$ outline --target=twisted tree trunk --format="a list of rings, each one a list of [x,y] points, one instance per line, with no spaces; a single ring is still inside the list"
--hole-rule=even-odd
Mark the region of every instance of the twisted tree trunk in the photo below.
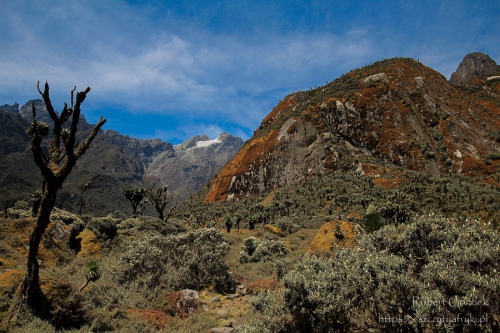
[[[80,107],[90,89],[89,86],[83,91],[77,93],[75,106],[73,106],[73,94],[76,88],[71,91],[71,105],[69,109],[66,104],[60,115],[56,113],[51,103],[49,95],[49,86],[46,82],[44,92],[42,92],[37,83],[37,88],[43,99],[53,122],[53,132],[51,146],[47,157],[41,147],[42,138],[48,134],[48,125],[36,121],[36,112],[34,102],[32,105],[33,121],[28,132],[32,136],[31,147],[35,163],[39,168],[44,180],[44,187],[35,226],[30,236],[27,266],[27,271],[11,308],[10,323],[15,322],[20,309],[24,306],[29,307],[37,316],[44,317],[48,314],[45,299],[40,287],[39,274],[40,267],[37,257],[41,240],[50,220],[50,216],[55,204],[58,190],[62,187],[63,183],[74,167],[77,159],[84,153],[106,121],[102,116],[83,144],[75,144],[77,127],[81,111]],[[69,129],[63,129],[63,124],[72,116]]]

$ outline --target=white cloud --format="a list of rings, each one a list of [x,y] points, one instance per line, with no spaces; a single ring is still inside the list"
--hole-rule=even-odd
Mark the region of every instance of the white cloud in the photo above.
[[[0,26],[0,104],[16,102],[4,99],[14,95],[19,103],[38,97],[35,88],[36,80],[50,81],[56,107],[68,100],[71,89],[75,83],[79,90],[91,85],[92,91],[86,105],[92,109],[106,108],[121,109],[131,113],[183,114],[188,121],[227,124],[231,123],[231,132],[251,133],[285,94],[323,84],[354,68],[385,57],[402,56],[418,57],[427,65],[450,72],[467,52],[456,46],[441,49],[429,39],[429,45],[413,45],[404,32],[387,30],[392,34],[383,35],[371,22],[363,26],[357,23],[355,29],[293,30],[279,34],[274,32],[258,35],[237,35],[229,31],[211,32],[201,24],[167,14],[165,18],[158,17],[154,6],[130,6],[119,0],[96,1],[92,0],[82,2],[55,0],[50,3],[20,0],[5,4],[2,16],[5,21]],[[177,137],[188,138],[195,134],[204,133],[211,135],[220,129],[213,127],[193,127],[176,129]],[[156,135],[168,139],[175,134],[158,131]],[[493,46],[498,37],[488,37]]]
[[[215,124],[191,124],[187,126],[185,125],[179,127],[174,131],[167,131],[159,129],[155,130],[155,137],[159,138],[165,141],[175,141],[175,143],[179,143],[189,139],[196,135],[207,135],[210,139],[214,139],[218,137],[220,133],[225,132],[222,128]]]
[[[0,56],[2,71],[5,79],[2,88],[31,87],[37,79],[48,80],[54,91],[68,91],[74,84],[82,88],[88,85],[93,88],[93,95],[106,105],[114,104],[134,112],[176,112],[180,109],[193,114],[215,111],[230,114],[246,107],[247,100],[238,105],[239,96],[280,89],[292,89],[319,68],[346,67],[345,63],[361,57],[369,51],[369,41],[362,35],[337,36],[329,34],[270,36],[256,43],[251,43],[236,36],[212,35],[204,31],[184,31],[174,32],[142,23],[140,18],[141,12],[136,13],[121,2],[113,2],[114,9],[110,16],[110,6],[101,6],[67,3],[44,10],[46,21],[54,20],[53,24],[45,23],[37,30],[38,23],[21,16],[20,7],[9,13],[13,18],[7,28],[17,31],[15,35],[11,34],[9,51]],[[264,113],[271,110],[261,110],[258,119]],[[52,29],[65,29],[63,34]]]

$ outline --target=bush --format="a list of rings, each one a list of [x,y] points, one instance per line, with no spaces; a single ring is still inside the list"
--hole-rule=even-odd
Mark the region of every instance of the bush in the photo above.
[[[365,232],[370,233],[380,229],[385,223],[385,221],[380,214],[373,205],[370,205],[367,209],[367,211],[362,220],[362,226],[365,231]]]
[[[83,224],[83,220],[80,217],[65,210],[57,209],[59,208],[54,208],[51,213],[50,219],[53,221],[60,221],[67,225],[71,224],[75,224],[79,225]]]
[[[252,306],[258,311],[256,316],[252,318],[252,323],[246,326],[243,332],[248,333],[265,333],[286,332],[290,332],[291,330],[290,324],[291,320],[290,316],[285,309],[282,296],[279,291],[263,291],[252,297]],[[260,324],[265,320],[265,325]]]
[[[298,231],[301,227],[301,225],[295,221],[296,220],[289,217],[280,217],[276,222],[276,224],[280,229],[292,234]]]
[[[134,229],[141,232],[146,233],[168,235],[186,231],[186,229],[183,222],[175,219],[170,219],[167,221],[163,221],[159,218],[148,216],[140,216],[136,218],[128,218],[122,221],[117,227],[120,229]]]
[[[208,285],[212,286],[219,291],[228,291],[233,289],[235,285],[224,259],[229,252],[230,246],[216,229],[204,229],[190,232],[184,234],[167,236],[158,235],[146,237],[130,246],[129,250],[120,258],[124,266],[124,271],[121,279],[123,283],[129,283],[135,281],[140,285],[149,288],[157,286],[164,286],[173,290],[189,288],[198,290]]]
[[[284,243],[280,241],[270,239],[265,241],[260,241],[254,237],[249,238],[245,239],[240,254],[239,261],[242,263],[254,262],[267,261],[286,256],[288,251]]]
[[[431,331],[489,332],[498,331],[498,315],[500,307],[500,237],[496,232],[473,221],[461,223],[440,217],[428,216],[418,218],[414,223],[396,226],[389,225],[373,233],[361,237],[359,247],[337,250],[335,259],[322,259],[312,256],[303,257],[284,278],[284,287],[282,308],[290,317],[288,329],[273,330],[279,332],[291,331],[306,332],[345,332],[357,330],[373,330],[398,332]],[[266,312],[256,307],[262,316]]]
[[[98,237],[105,239],[112,239],[116,236],[117,232],[117,226],[115,221],[112,217],[108,216],[106,217],[93,218],[87,223],[87,228],[94,232]]]
[[[16,202],[13,208],[8,208],[7,211],[7,217],[12,218],[21,218],[32,217],[32,213],[29,207],[27,202],[22,200]]]

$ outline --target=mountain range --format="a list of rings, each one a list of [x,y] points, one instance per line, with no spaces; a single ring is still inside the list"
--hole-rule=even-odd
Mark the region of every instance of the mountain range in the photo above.
[[[20,322],[26,332],[55,331],[60,328],[76,331],[235,332],[244,329],[253,332],[329,332],[394,331],[394,322],[383,321],[379,310],[406,320],[397,324],[399,331],[435,331],[441,326],[420,320],[429,316],[492,319],[469,326],[455,320],[443,328],[459,332],[498,331],[500,239],[500,69],[488,55],[476,53],[466,56],[450,80],[418,61],[406,58],[386,59],[351,71],[324,86],[288,95],[267,115],[247,142],[224,133],[214,140],[199,135],[177,146],[158,140],[139,140],[109,130],[102,131],[76,166],[59,195],[59,206],[75,211],[80,186],[92,180],[90,195],[97,199],[89,217],[56,209],[40,244],[41,286],[47,301],[48,321]],[[2,199],[26,199],[41,183],[38,169],[33,165],[27,131],[30,101],[25,106],[9,105],[0,108],[0,182]],[[29,233],[35,222],[25,204],[9,210],[1,225],[0,319],[9,318],[9,310],[23,276]],[[118,210],[125,213],[131,209],[121,192],[121,185],[160,186],[166,183],[181,196],[197,191],[189,199],[182,202],[165,222],[153,216],[95,216]],[[440,299],[481,300],[484,306],[427,308],[415,304],[416,295],[438,295]],[[93,267],[100,266],[98,279],[84,281],[83,268],[89,259]],[[91,126],[82,118],[79,136],[86,136]],[[204,187],[207,173],[215,173],[218,166],[220,170]],[[34,101],[43,120],[43,104]],[[227,283],[225,291],[215,287]],[[220,164],[214,161],[214,155],[220,156]]]
[[[176,145],[156,139],[150,140],[132,138],[112,130],[103,130],[97,136],[88,152],[79,160],[72,174],[67,180],[58,197],[58,207],[78,212],[78,203],[80,196],[80,187],[90,181],[89,200],[95,201],[90,211],[101,216],[115,211],[128,212],[131,208],[120,190],[124,186],[147,187],[158,187],[167,185],[170,192],[180,200],[184,200],[198,190],[216,174],[222,167],[243,145],[242,139],[223,132],[213,141],[206,135],[194,137],[181,144]],[[27,101],[21,108],[18,104],[0,106],[0,127],[3,131],[0,135],[0,185],[2,189],[0,196],[0,203],[9,200],[12,204],[18,200],[29,200],[31,194],[41,188],[41,175],[34,163],[30,149],[30,137],[25,133],[31,121],[31,106],[34,101],[37,112],[37,120],[45,122],[50,125],[51,121],[42,100]],[[79,125],[78,135],[83,138],[88,134],[92,127],[82,115]]]
[[[476,51],[465,57],[449,80],[439,73],[417,61],[407,58],[386,59],[351,71],[321,87],[288,95],[264,118],[252,137],[244,145],[241,139],[225,133],[212,141],[206,136],[197,136],[177,146],[158,140],[135,139],[108,129],[99,134],[87,154],[83,156],[59,196],[59,206],[74,210],[81,186],[91,180],[91,192],[96,201],[94,211],[103,214],[115,211],[127,211],[130,207],[121,193],[121,187],[127,185],[139,187],[165,185],[183,201],[209,182],[204,197],[205,202],[236,200],[257,194],[266,193],[295,182],[335,172],[349,172],[383,178],[387,166],[424,173],[436,179],[452,174],[461,175],[492,184],[497,181],[500,161],[500,67],[489,56]],[[17,104],[0,106],[0,125],[3,129],[0,140],[0,183],[3,190],[0,196],[1,201],[24,199],[40,187],[41,179],[32,159],[26,132],[31,116],[31,100],[20,108]],[[34,100],[40,118],[50,124],[42,100]],[[80,123],[80,136],[85,136],[91,128],[84,117]]]

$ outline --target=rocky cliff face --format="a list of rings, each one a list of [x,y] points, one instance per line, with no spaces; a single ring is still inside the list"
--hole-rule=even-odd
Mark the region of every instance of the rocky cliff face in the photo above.
[[[474,52],[465,56],[455,72],[451,75],[450,79],[450,83],[456,85],[463,85],[471,80],[476,77],[483,76],[491,75],[499,71],[499,67],[497,64],[490,56],[480,52]]]
[[[129,204],[121,193],[121,187],[129,185],[138,187],[159,186],[167,185],[169,190],[177,194],[181,199],[185,199],[198,190],[215,175],[243,144],[242,139],[223,133],[216,140],[211,140],[206,136],[197,136],[175,147],[170,143],[159,140],[144,140],[132,138],[111,130],[104,130],[98,134],[89,150],[81,158],[59,194],[59,206],[74,211],[76,210],[81,186],[90,181],[92,182],[89,198],[97,199],[91,212],[103,215],[115,211],[128,212],[130,208]],[[7,200],[14,202],[20,199],[28,200],[33,192],[40,189],[41,183],[40,172],[34,164],[30,149],[30,137],[25,133],[32,118],[31,110],[32,100],[19,109],[14,106],[1,106],[8,111],[0,111],[0,126],[3,130],[0,134],[0,184],[3,191],[0,192],[0,202]],[[52,124],[42,100],[34,100],[38,120]],[[78,137],[83,140],[92,128],[82,116],[79,125]]]
[[[500,158],[500,81],[477,78],[465,88],[454,87],[439,73],[414,60],[397,58],[383,61],[349,72],[333,82],[317,89],[291,94],[279,103],[263,121],[252,137],[211,183],[209,191],[205,198],[206,202],[236,199],[250,195],[266,192],[301,179],[335,171],[371,172],[387,164],[427,173],[438,178],[449,173],[457,173],[472,177],[489,177],[497,172]]]
[[[185,199],[198,190],[216,175],[222,168],[237,152],[243,144],[243,140],[226,133],[222,133],[216,139],[211,140],[206,136],[197,136],[179,145],[173,147],[173,153],[163,152],[156,156],[148,167],[144,175],[145,178],[152,181],[155,185],[168,184],[170,189],[178,194],[181,198]]]

